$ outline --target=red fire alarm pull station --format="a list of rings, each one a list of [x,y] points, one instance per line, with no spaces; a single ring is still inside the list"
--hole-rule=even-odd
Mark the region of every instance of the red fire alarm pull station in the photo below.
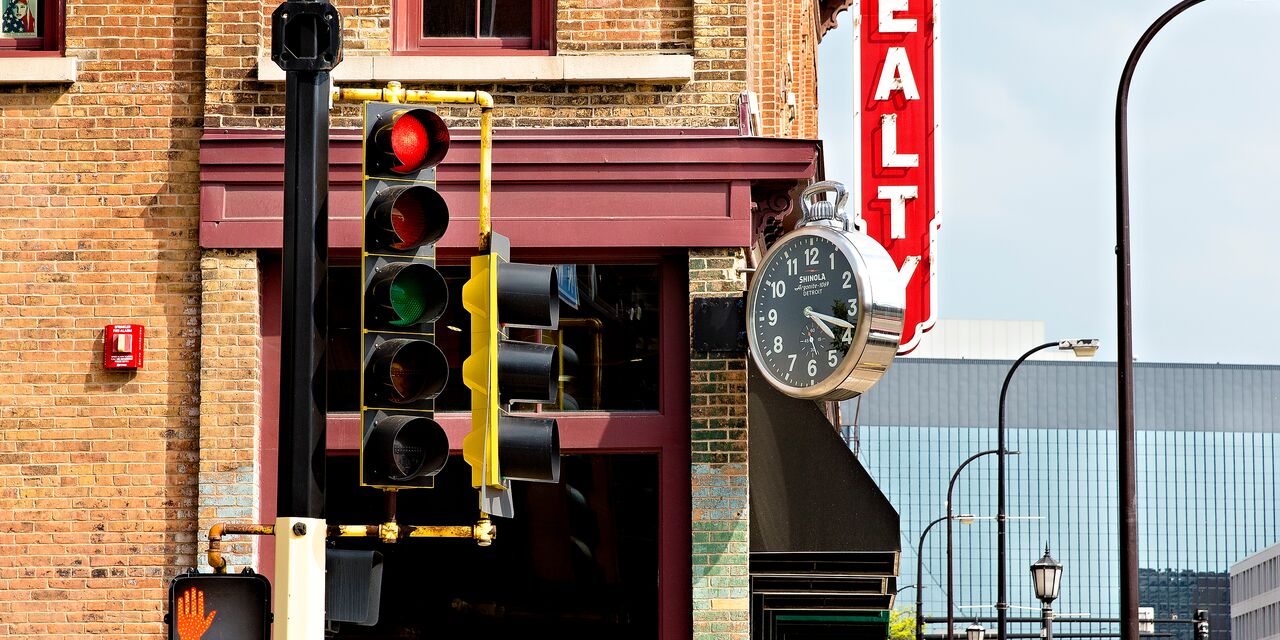
[[[132,324],[114,324],[105,326],[104,333],[104,355],[103,366],[107,369],[134,369],[143,367],[144,326]]]

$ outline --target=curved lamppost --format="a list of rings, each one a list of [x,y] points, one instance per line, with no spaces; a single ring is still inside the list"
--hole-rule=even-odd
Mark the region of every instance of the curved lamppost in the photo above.
[[[1118,394],[1119,506],[1120,540],[1120,593],[1119,595],[1122,640],[1139,640],[1138,603],[1138,566],[1135,449],[1136,438],[1133,407],[1132,326],[1130,283],[1130,253],[1127,124],[1127,103],[1131,80],[1139,58],[1156,34],[1175,17],[1203,0],[1183,0],[1160,16],[1142,35],[1131,52],[1123,71],[1117,95],[1116,118],[1116,185],[1117,208],[1116,226],[1117,244],[1116,253],[1118,313],[1117,333],[1119,342],[1117,368]]]
[[[946,575],[947,621],[947,639],[949,640],[954,637],[953,559],[953,528],[950,520],[963,518],[953,517],[952,512],[953,503],[952,498],[954,488],[961,471],[970,463],[981,457],[999,453],[1000,449],[993,449],[973,454],[961,463],[954,471],[949,481],[946,499],[944,506],[946,515],[943,519],[947,521],[946,559],[947,565]],[[1015,455],[1019,452],[1008,452]]]
[[[1007,638],[1007,541],[1006,484],[1005,461],[1006,456],[1015,453],[1006,449],[1005,440],[1005,410],[1007,393],[1014,374],[1021,364],[1037,352],[1054,347],[1060,350],[1071,350],[1078,357],[1092,357],[1097,351],[1101,342],[1097,339],[1087,338],[1046,342],[1027,351],[1015,361],[1006,374],[999,397],[997,434],[998,440],[998,491],[997,520],[998,564],[997,569],[998,595],[995,607],[997,611],[997,635],[1000,640]]]

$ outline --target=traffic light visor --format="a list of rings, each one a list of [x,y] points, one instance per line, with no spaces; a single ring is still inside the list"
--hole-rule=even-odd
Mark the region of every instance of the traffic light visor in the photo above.
[[[443,469],[448,458],[449,446],[447,435],[439,424],[430,418],[415,416],[390,416],[376,419],[367,436],[365,444],[366,468],[376,478],[384,477],[388,480],[402,482],[425,476],[433,476]]]
[[[510,479],[535,482],[555,483],[559,481],[560,467],[560,456],[557,421],[553,419],[508,415],[500,415],[499,421],[498,449],[502,476]]]
[[[449,149],[450,139],[448,128],[438,114],[427,109],[412,108],[390,111],[383,115],[374,130],[370,155],[375,164],[397,174],[403,175],[434,166],[443,160]]]
[[[377,268],[368,287],[366,303],[369,307],[371,319],[387,327],[397,329],[410,329],[420,324],[434,322],[443,314],[448,298],[447,285],[442,275],[433,267],[424,263],[390,263]]]
[[[439,193],[430,187],[419,185],[393,187],[380,190],[367,217],[367,244],[372,254],[387,249],[397,252],[412,251],[422,246],[436,242],[445,234],[449,221],[449,213],[447,204]]]
[[[448,362],[442,351],[434,344],[425,340],[399,338],[382,342],[376,346],[371,356],[372,361],[368,371],[372,378],[366,381],[367,388],[374,393],[375,397],[394,405],[402,405],[433,398],[443,390],[448,378]]]

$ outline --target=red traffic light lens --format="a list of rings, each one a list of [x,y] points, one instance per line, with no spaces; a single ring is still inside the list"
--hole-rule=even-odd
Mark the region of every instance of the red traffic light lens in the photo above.
[[[391,111],[384,114],[374,129],[369,152],[376,165],[393,173],[403,175],[435,166],[441,162],[449,149],[450,139],[448,128],[441,117],[429,109],[414,108]]]
[[[399,164],[391,167],[392,171],[403,173],[414,170],[423,164],[430,146],[427,129],[420,119],[410,117],[399,117],[392,126],[391,139],[391,147],[392,153]]]

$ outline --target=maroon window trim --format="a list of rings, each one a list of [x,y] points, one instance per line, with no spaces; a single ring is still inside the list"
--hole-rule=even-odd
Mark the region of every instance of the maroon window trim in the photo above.
[[[393,0],[392,11],[392,41],[393,53],[403,55],[433,55],[437,56],[466,55],[554,55],[554,28],[555,0],[530,0],[532,5],[531,38],[467,38],[463,37],[441,38],[430,38],[422,36],[423,4],[426,0]]]
[[[65,0],[29,0],[29,3],[39,4],[39,10],[42,14],[40,36],[36,38],[8,38],[0,37],[0,57],[37,57],[62,55],[65,49]]]
[[[659,456],[659,622],[662,640],[687,640],[692,630],[690,440],[688,353],[688,279],[684,255],[641,250],[603,253],[542,249],[513,256],[525,260],[553,258],[558,262],[658,262],[661,272],[661,321],[659,338],[661,346],[659,411],[646,412],[586,412],[554,413],[559,425],[562,452],[571,453],[650,453]],[[260,267],[261,297],[262,382],[260,457],[261,521],[270,522],[275,519],[278,460],[281,274],[279,254],[263,252]],[[358,448],[360,426],[358,413],[330,414],[327,420],[326,452],[331,453],[354,453]],[[451,448],[460,452],[462,439],[471,428],[468,413],[440,413],[435,417],[449,435]],[[274,575],[274,547],[266,543],[260,547],[264,575]]]

